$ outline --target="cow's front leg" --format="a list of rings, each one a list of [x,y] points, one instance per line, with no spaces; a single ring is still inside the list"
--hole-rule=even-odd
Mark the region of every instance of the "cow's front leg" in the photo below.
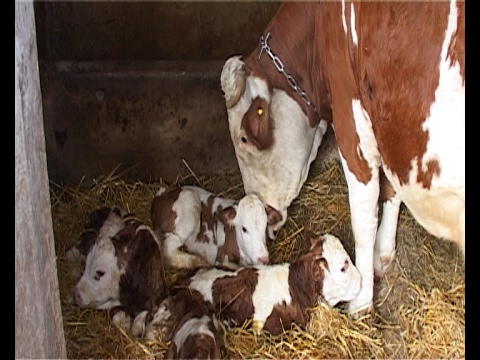
[[[355,241],[355,253],[356,265],[362,277],[362,287],[356,299],[350,302],[347,309],[356,317],[363,313],[369,312],[373,312],[373,291],[374,281],[373,260],[374,246],[376,237],[378,221],[379,174],[377,166],[370,167],[371,175],[369,180],[365,182],[359,181],[353,172],[351,172],[343,156],[340,154],[341,159],[348,187],[348,191],[352,228]]]

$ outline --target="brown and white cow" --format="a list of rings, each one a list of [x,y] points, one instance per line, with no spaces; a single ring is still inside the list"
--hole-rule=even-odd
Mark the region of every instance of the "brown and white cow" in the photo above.
[[[176,268],[192,268],[220,264],[233,267],[244,265],[268,263],[269,255],[266,243],[266,236],[268,220],[265,208],[261,200],[254,194],[247,195],[238,201],[217,195],[196,186],[183,186],[159,189],[156,193],[151,206],[151,218],[154,230],[163,237],[163,251],[167,264]],[[182,250],[183,245],[188,252]]]
[[[333,126],[348,187],[352,226],[355,239],[356,264],[363,277],[363,287],[358,297],[349,304],[350,311],[372,310],[374,269],[381,276],[394,257],[396,229],[400,204],[404,203],[419,223],[434,236],[456,242],[465,253],[465,3],[452,0],[443,2],[360,2],[291,2],[283,4],[267,26],[257,48],[243,60],[238,56],[230,57],[224,65],[220,78],[228,113],[229,127],[246,193],[257,193],[264,203],[280,212],[282,219],[272,230],[277,230],[286,222],[287,209],[305,181],[311,163],[315,158],[328,122]],[[379,176],[381,169],[394,191],[394,196],[383,203],[382,224],[378,224]]]
[[[93,243],[89,237],[83,237],[84,242],[79,245],[79,249],[87,249],[85,269],[82,276],[75,285],[74,292],[75,301],[78,306],[84,308],[109,309],[113,318],[113,322],[130,329],[131,319],[135,319],[130,330],[134,335],[143,334],[146,321],[151,321],[160,304],[168,294],[165,281],[163,257],[158,239],[152,229],[136,218],[130,215],[126,215],[121,218],[113,207]],[[114,229],[120,229],[113,234]]]
[[[243,325],[247,320],[251,320],[252,331],[258,333],[262,330],[277,334],[290,327],[294,323],[304,328],[308,320],[308,309],[314,307],[321,297],[332,307],[340,302],[352,300],[359,293],[361,286],[361,276],[351,261],[340,240],[335,236],[327,234],[321,237],[312,234],[309,236],[311,245],[308,252],[290,263],[241,267],[235,270],[217,267],[199,269],[176,280],[170,287],[170,299],[163,302],[153,320],[147,327],[147,338],[168,337],[174,324],[178,321],[179,303],[195,303],[210,307],[210,312],[214,312],[220,320],[230,327]]]

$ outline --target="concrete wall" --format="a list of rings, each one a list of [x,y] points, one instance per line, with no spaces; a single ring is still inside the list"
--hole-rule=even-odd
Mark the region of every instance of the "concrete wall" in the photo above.
[[[175,180],[184,159],[197,175],[217,173],[237,165],[228,130],[226,111],[220,86],[220,73],[224,62],[229,55],[250,53],[256,45],[264,28],[279,6],[278,2],[78,2],[38,2],[36,6],[37,30],[41,75],[48,166],[50,179],[58,184],[77,185],[83,177],[83,185],[89,185],[93,179],[118,167],[118,173],[128,169],[124,177],[144,181],[161,178],[169,182]]]

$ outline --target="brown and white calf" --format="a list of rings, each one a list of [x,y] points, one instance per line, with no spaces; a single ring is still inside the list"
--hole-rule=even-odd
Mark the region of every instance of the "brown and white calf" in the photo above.
[[[221,323],[217,319],[215,314],[199,311],[200,307],[192,307],[192,309],[181,317],[175,329],[168,349],[163,359],[221,359],[221,349],[224,343],[224,329]]]
[[[163,252],[167,263],[171,266],[177,268],[191,268],[202,267],[215,264],[222,264],[231,266],[268,263],[269,255],[266,243],[266,235],[268,218],[262,201],[255,194],[247,195],[238,201],[222,197],[195,186],[161,188],[156,194],[151,205],[151,218],[155,232],[163,237]],[[182,245],[186,247],[187,252],[181,250]]]
[[[359,295],[348,305],[352,313],[373,309],[374,271],[381,276],[395,256],[396,231],[400,206],[403,202],[417,221],[431,234],[457,243],[465,255],[465,2],[452,0],[435,2],[372,1],[288,2],[281,5],[265,29],[257,48],[243,60],[240,56],[230,57],[225,63],[221,75],[221,85],[225,96],[230,132],[243,180],[245,193],[257,193],[264,203],[281,213],[281,220],[272,227],[274,232],[285,223],[288,208],[306,180],[311,162],[315,159],[328,123],[333,126],[347,183],[353,233],[355,238],[355,262],[363,278],[363,285]],[[380,226],[378,217],[381,171],[393,190],[392,196],[384,201]]]
[[[193,274],[178,278],[170,287],[171,297],[178,299],[185,297],[194,299],[187,302],[206,303],[222,322],[229,326],[240,326],[248,320],[252,320],[252,330],[258,333],[263,329],[275,334],[291,327],[294,322],[303,328],[308,320],[308,309],[314,307],[322,296],[331,307],[340,302],[352,300],[361,290],[361,277],[339,239],[332,235],[327,234],[322,237],[310,236],[310,251],[291,263],[242,267],[235,270],[215,267],[198,269]],[[147,337],[163,336],[177,320],[175,300],[163,303],[151,323],[147,325]]]
[[[99,231],[99,235],[91,245],[81,244],[79,248],[89,248],[86,257],[85,269],[82,276],[76,284],[74,290],[75,301],[78,306],[84,308],[111,309],[114,322],[126,327],[130,327],[130,319],[135,318],[131,331],[135,334],[143,333],[144,321],[150,321],[156,311],[159,304],[163,301],[167,294],[165,281],[163,256],[159,242],[153,230],[131,215],[126,215],[122,219],[113,210]],[[115,230],[121,228],[113,235],[112,226]],[[121,225],[117,220],[121,219]]]

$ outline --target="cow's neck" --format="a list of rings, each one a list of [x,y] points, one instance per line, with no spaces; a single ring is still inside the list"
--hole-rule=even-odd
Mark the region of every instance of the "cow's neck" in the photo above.
[[[293,77],[296,82],[306,94],[323,118],[331,122],[331,110],[322,73],[312,69],[318,69],[319,59],[315,59],[314,44],[315,23],[314,14],[314,9],[318,4],[308,2],[299,7],[297,2],[292,7],[292,3],[284,3],[279,9],[277,14],[264,31],[264,36],[270,32],[268,43],[273,53],[282,61],[286,72]],[[245,60],[247,75],[251,75],[266,79],[271,91],[275,88],[284,90],[291,97],[296,100],[309,119],[312,126],[317,125],[320,118],[294,89],[290,85],[284,75],[280,73],[270,57],[265,53],[259,58],[261,48],[260,41],[255,50]],[[299,25],[294,27],[284,25],[292,22]]]

